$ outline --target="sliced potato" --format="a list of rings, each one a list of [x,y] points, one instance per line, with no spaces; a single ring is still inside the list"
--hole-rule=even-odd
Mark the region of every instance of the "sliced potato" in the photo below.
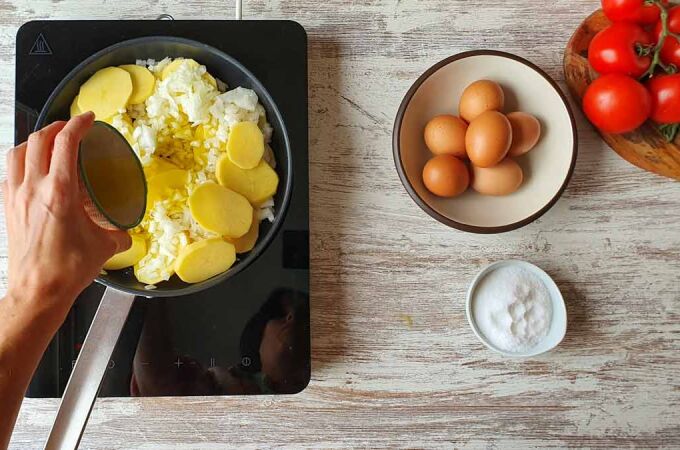
[[[131,77],[133,89],[127,104],[133,105],[143,103],[153,92],[155,84],[155,77],[147,68],[139,65],[130,64],[128,65],[121,65],[119,67],[129,73]]]
[[[235,124],[231,127],[227,143],[227,153],[230,159],[234,164],[243,169],[251,169],[257,166],[261,160],[264,153],[264,136],[256,123],[250,122],[240,122]]]
[[[216,183],[210,182],[201,185],[194,190],[189,199],[189,205],[192,216],[203,228],[229,238],[238,238],[246,234],[250,228],[253,217],[253,208],[245,197]]]
[[[189,173],[185,170],[179,169],[171,169],[160,172],[148,179],[147,186],[147,206],[148,208],[152,207],[154,202],[160,200],[166,195],[168,191],[175,189],[181,189],[187,185]]]
[[[254,247],[258,239],[259,235],[259,227],[260,223],[257,219],[255,211],[254,213],[253,220],[248,232],[239,238],[233,239],[228,239],[234,246],[237,254],[242,254],[251,251]]]
[[[182,58],[176,58],[166,66],[163,69],[160,76],[161,80],[166,79],[169,75],[180,67],[183,63],[187,63],[193,67],[197,67],[200,65],[196,61],[192,59]]]
[[[200,64],[193,59],[177,58],[167,65],[162,71],[160,77],[162,81],[169,76],[173,72],[178,69],[181,64],[185,63],[189,64],[192,68],[197,68]],[[217,84],[215,78],[207,72],[205,72],[202,77],[207,83],[216,88]]]
[[[216,171],[216,178],[220,184],[244,196],[254,205],[258,205],[274,195],[277,189],[279,180],[277,173],[263,160],[254,169],[242,169],[233,163],[227,155],[223,155],[218,161]]]
[[[138,263],[147,253],[147,245],[144,237],[137,235],[132,235],[131,238],[132,242],[131,247],[127,250],[116,254],[105,263],[103,267],[107,270],[118,270],[132,266]]]
[[[108,67],[98,71],[81,86],[77,104],[81,112],[93,111],[97,119],[102,120],[109,118],[115,114],[120,110],[125,108],[132,93],[132,82],[130,74],[126,71],[117,67]]]
[[[188,245],[179,254],[175,263],[175,271],[180,279],[188,283],[196,283],[204,281],[228,270],[234,263],[236,259],[236,254],[234,245],[219,238],[198,241]]]
[[[77,95],[74,99],[70,107],[70,116],[71,118],[81,114],[83,112],[79,109],[78,104],[78,100],[79,96]]]

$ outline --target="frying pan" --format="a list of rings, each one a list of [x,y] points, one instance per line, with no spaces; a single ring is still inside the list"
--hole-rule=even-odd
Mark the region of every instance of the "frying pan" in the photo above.
[[[107,287],[83,345],[64,393],[56,419],[45,448],[50,449],[77,448],[117,340],[136,296],[151,297],[183,296],[204,290],[223,282],[244,270],[264,252],[282,224],[290,199],[293,181],[291,148],[283,119],[273,99],[257,78],[235,59],[212,47],[196,41],[176,37],[153,36],[124,41],[101,50],[83,61],[66,76],[49,97],[37,120],[36,130],[56,120],[63,120],[69,118],[69,108],[81,85],[93,74],[104,67],[135,63],[137,59],[159,61],[166,57],[178,57],[191,58],[206,66],[209,72],[232,88],[241,86],[255,91],[266,111],[268,119],[274,131],[271,144],[277,161],[277,172],[280,179],[278,191],[275,196],[275,220],[271,223],[261,223],[260,238],[252,251],[243,257],[228,271],[201,283],[187,284],[175,277],[158,285],[155,290],[147,290],[134,276],[132,268],[100,275],[96,280]]]

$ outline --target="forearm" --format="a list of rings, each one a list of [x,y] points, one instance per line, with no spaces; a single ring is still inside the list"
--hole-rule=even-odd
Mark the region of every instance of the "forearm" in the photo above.
[[[101,228],[89,217],[84,208],[78,173],[78,146],[93,124],[95,114],[88,112],[64,122],[57,121],[32,134],[27,141],[10,150],[7,155],[7,180],[0,182],[8,240],[8,295],[0,301],[0,450],[6,447],[25,391],[42,355],[55,332],[66,316],[77,294],[93,280],[105,262],[117,252],[126,250],[130,245],[130,236],[124,231]]]
[[[25,392],[42,355],[51,339],[68,312],[71,302],[55,302],[40,298],[19,298],[8,296],[0,301],[0,317],[2,321],[0,328],[0,412],[0,449],[6,448]]]

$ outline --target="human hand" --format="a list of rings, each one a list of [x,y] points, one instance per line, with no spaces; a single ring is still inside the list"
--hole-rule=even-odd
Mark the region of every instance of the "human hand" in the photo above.
[[[9,254],[8,295],[16,300],[36,301],[45,306],[56,303],[70,308],[77,295],[99,274],[103,265],[112,255],[129,247],[130,239],[127,232],[107,230],[94,223],[85,211],[78,182],[78,146],[95,119],[93,113],[85,113],[65,122],[55,122],[30,135],[28,141],[10,150],[7,159],[7,180],[2,184],[8,235]]]

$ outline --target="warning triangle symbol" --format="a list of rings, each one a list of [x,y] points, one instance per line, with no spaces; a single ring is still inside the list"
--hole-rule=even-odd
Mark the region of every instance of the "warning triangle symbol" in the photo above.
[[[40,33],[37,38],[30,50],[28,55],[52,55],[52,51],[46,39],[42,33]]]

